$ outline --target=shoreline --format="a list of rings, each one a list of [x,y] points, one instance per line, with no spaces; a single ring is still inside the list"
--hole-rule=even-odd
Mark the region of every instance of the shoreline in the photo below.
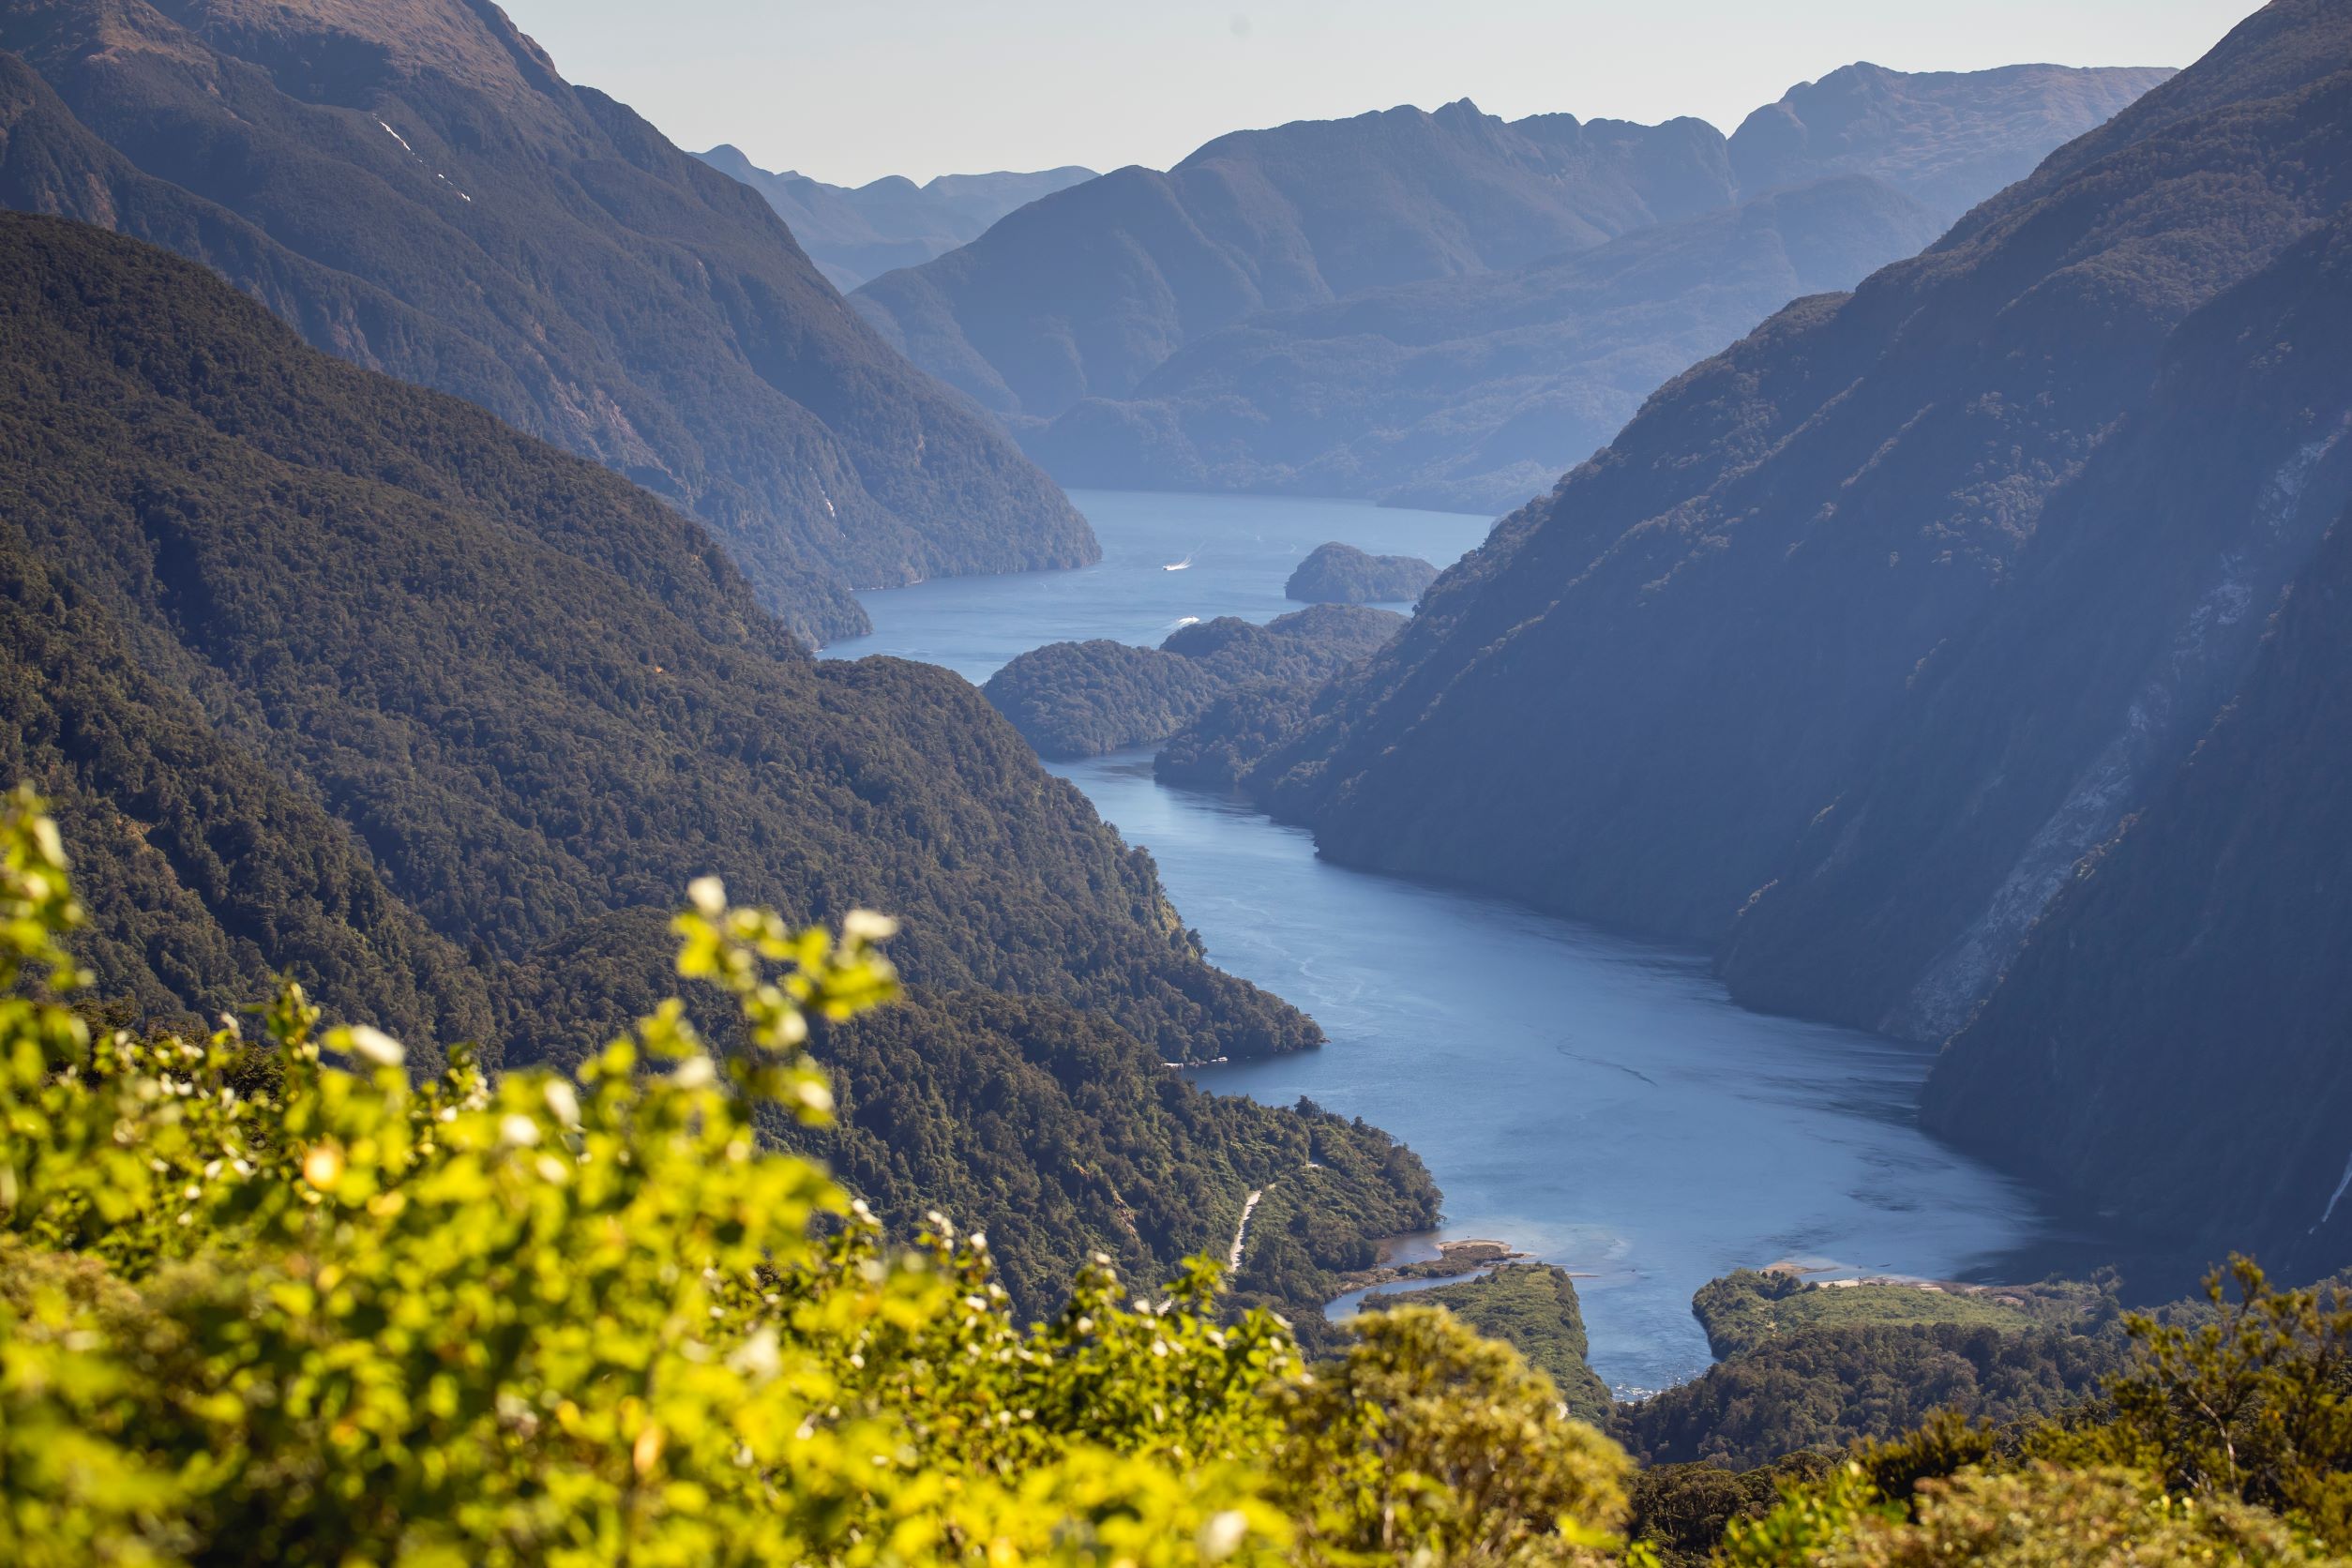
[[[1341,1295],[1387,1284],[1463,1277],[1507,1263],[1538,1261],[1533,1255],[1516,1249],[1505,1242],[1485,1238],[1436,1242],[1439,1257],[1402,1263],[1382,1262],[1368,1270],[1352,1271],[1337,1276]],[[1380,1244],[1384,1257],[1392,1243],[1401,1238],[1386,1238]]]

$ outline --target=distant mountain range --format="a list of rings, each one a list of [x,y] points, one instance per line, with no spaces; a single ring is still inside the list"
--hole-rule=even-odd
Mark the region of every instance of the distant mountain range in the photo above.
[[[1877,266],[1922,249],[1944,227],[1928,209],[1872,177],[1847,174],[1634,233],[1593,249],[1504,271],[1433,279],[1304,309],[1261,312],[1189,343],[1145,378],[1129,400],[1084,400],[1024,439],[1026,449],[1064,483],[1105,488],[1248,490],[1346,495],[1440,509],[1499,513],[1550,487],[1565,468],[1608,441],[1652,390],[1799,295],[1849,287]]]
[[[796,240],[830,280],[844,293],[884,272],[921,264],[975,239],[1007,213],[1068,187],[1097,177],[1094,171],[1074,165],[1040,172],[942,175],[920,185],[902,176],[888,176],[856,188],[831,185],[791,171],[776,173],[759,169],[738,147],[724,143],[696,156],[705,163],[759,191],[788,225]]]
[[[762,200],[673,147],[623,104],[564,82],[551,62],[493,7],[462,0],[0,0],[0,205],[97,221],[209,264],[333,354],[466,399],[656,490],[707,522],[765,604],[813,639],[852,634],[867,624],[849,590],[944,574],[1077,565],[1096,558],[1092,534],[1057,489],[983,418],[908,365],[846,308]]]
[[[2022,66],[1983,72],[1907,74],[1857,64],[1795,89],[1726,137],[1696,119],[1648,127],[1549,114],[1508,124],[1463,103],[1234,134],[1208,144],[1168,173],[1126,169],[1020,210],[960,251],[865,285],[853,300],[919,364],[982,401],[1063,482],[1103,486],[1289,491],[1495,511],[1517,504],[1610,437],[1667,375],[1730,342],[1797,294],[1847,288],[1878,266],[1916,252],[1965,211],[2166,77],[2166,70]]]
[[[1223,723],[1262,740],[1247,784],[1340,860],[1472,883],[1608,924],[1714,945],[1740,1001],[1949,1043],[1926,1095],[1928,1124],[2196,1257],[2237,1245],[2313,1271],[2339,1267],[2351,1236],[2352,796],[2342,788],[2352,709],[2352,16],[2341,0],[2276,0],[2200,61],[1972,212],[1936,247],[1842,294],[1799,300],[1725,354],[1672,380],[1615,441],[1438,581],[1400,640],[1283,725]]]
[[[912,358],[1019,429],[1050,419],[1084,397],[1124,398],[1184,343],[1258,311],[1319,304],[1381,287],[1463,273],[1500,270],[1727,204],[1733,186],[1721,135],[1696,119],[1649,127],[1553,114],[1505,124],[1464,100],[1427,113],[1413,108],[1229,135],[1209,143],[1168,172],[1124,168],[1014,212],[969,247],[864,285],[853,300]]]

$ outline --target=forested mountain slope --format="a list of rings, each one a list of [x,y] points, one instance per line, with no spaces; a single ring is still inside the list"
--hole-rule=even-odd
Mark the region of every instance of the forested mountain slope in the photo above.
[[[884,272],[921,264],[976,238],[1003,216],[1031,202],[1097,176],[1093,170],[1071,166],[1043,171],[941,175],[920,185],[903,176],[888,176],[856,188],[835,186],[792,171],[778,173],[761,169],[738,147],[723,143],[695,157],[760,192],[786,223],[793,236],[829,279],[845,292]]]
[[[2166,340],[2198,305],[2251,276],[2344,198],[2331,159],[2345,125],[2321,99],[2342,9],[2309,4],[2299,19],[2266,13],[2249,30],[2295,20],[2306,47],[2278,72],[2254,64],[2226,129],[2134,137],[2181,88],[2239,69],[2250,41],[2242,35],[2101,132],[2119,152],[1842,296],[1799,301],[1727,353],[1670,383],[1613,445],[1518,515],[1431,590],[1409,632],[1347,691],[1276,792],[1286,809],[1313,817],[1334,853],[1480,881],[1578,914],[1712,941],[1868,757],[1922,659],[1984,611],[2048,502],[2123,415],[2146,403]]]
[[[1805,300],[1664,390],[1617,441],[1435,586],[1404,638],[1325,698],[1309,732],[1256,772],[1256,788],[1343,859],[1467,880],[1588,917],[1726,945],[1724,971],[1742,1001],[1936,1037],[1960,1024],[2014,960],[2036,1003],[1995,1003],[1952,1052],[1932,1101],[1937,1126],[2061,1177],[2083,1199],[2154,1217],[2184,1246],[2287,1246],[2319,1217],[2344,1164],[2332,1047],[2350,1028],[2327,949],[2281,933],[2336,929],[2344,889],[2314,870],[2346,852],[2324,813],[2284,832],[2326,765],[2260,706],[2269,683],[2300,680],[2305,713],[2338,670],[2320,654],[2331,580],[2321,543],[2352,491],[2341,224],[2352,193],[2352,8],[2282,0],[2241,25],[2211,55],[1975,212],[1936,249],[1840,297]],[[2118,867],[2148,862],[2130,922],[2088,890],[2127,880],[2096,870],[2044,925],[2029,962],[2017,950],[2077,863],[2146,807],[2151,831],[2123,834]],[[2281,596],[2316,624],[2292,665],[2257,646]],[[2246,767],[2244,795],[2166,782],[2210,729],[2190,781]],[[2256,972],[2276,976],[2260,1010],[2232,1023],[2218,1011]],[[2226,919],[2202,891],[2215,877],[2254,901]],[[2172,1072],[2141,1056],[2160,1015]],[[2217,1115],[2211,1084],[2234,1073],[2235,1116]],[[2054,1004],[2138,989],[2130,1008]],[[2205,808],[2160,833],[2164,800]],[[2156,871],[2160,845],[2189,857]]]
[[[1199,1095],[1161,1062],[1298,1048],[1319,1037],[1302,1015],[1202,963],[1143,853],[1128,850],[962,680],[894,659],[819,664],[803,654],[699,525],[611,474],[509,430],[473,406],[329,359],[197,267],[98,228],[12,214],[0,219],[0,631],[8,768],[63,802],[95,921],[83,951],[105,995],[163,1018],[251,1003],[286,970],[339,1016],[381,1023],[425,1050],[463,1038],[497,1039],[515,1060],[575,1061],[676,986],[667,917],[694,874],[806,918],[880,907],[906,921],[893,951],[916,991],[911,1011],[852,1025],[824,1047],[851,1114],[832,1137],[899,1218],[955,1197],[964,1223],[1069,1212],[1074,1222],[1019,1228],[1018,1277],[1058,1280],[1093,1245],[1160,1269],[1235,1220],[1245,1190],[1300,1175],[1311,1141],[1337,1190],[1289,1276],[1342,1261],[1364,1235],[1430,1220],[1436,1198],[1416,1160],[1365,1127],[1316,1131],[1293,1116]],[[1010,1093],[1029,1133],[995,1138]]]
[[[1094,558],[1092,535],[1054,487],[983,420],[894,354],[850,310],[758,196],[676,149],[623,105],[570,83],[493,6],[440,0],[8,0],[0,6],[0,203],[98,222],[210,264],[332,354],[475,401],[519,428],[605,463],[695,512],[726,545],[765,604],[820,639],[862,630],[865,617],[846,590],[942,574],[1074,565]]]

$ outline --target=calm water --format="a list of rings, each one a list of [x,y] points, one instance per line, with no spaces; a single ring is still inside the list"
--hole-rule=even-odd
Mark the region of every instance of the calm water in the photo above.
[[[1049,642],[1100,638],[1156,646],[1185,619],[1234,615],[1260,622],[1304,607],[1282,597],[1283,585],[1304,555],[1325,542],[1341,541],[1376,553],[1410,554],[1446,565],[1484,539],[1491,520],[1459,514],[1385,509],[1352,502],[1078,491],[1071,497],[1095,528],[1105,559],[1079,571],[942,580],[861,596],[876,627],[874,634],[826,650],[835,657],[886,654],[941,664],[981,683],[1018,654]]]
[[[1703,1369],[1709,1355],[1688,1306],[1696,1287],[1733,1268],[1794,1258],[1838,1269],[1963,1278],[2037,1277],[2077,1251],[2024,1190],[1925,1138],[1910,1114],[1928,1052],[1853,1032],[1748,1014],[1731,1005],[1701,958],[1625,941],[1498,901],[1349,870],[1317,859],[1310,837],[1220,797],[1156,786],[1146,755],[1057,765],[1130,840],[1150,847],[1183,916],[1204,935],[1212,960],[1276,992],[1317,1018],[1332,1040],[1323,1051],[1197,1072],[1204,1087],[1285,1104],[1302,1095],[1390,1129],[1422,1153],[1447,1195],[1444,1235],[1500,1238],[1577,1273],[1597,1370],[1621,1390],[1657,1389]],[[1156,641],[1180,615],[1281,613],[1280,585],[1301,554],[1330,538],[1447,563],[1483,536],[1486,520],[1320,502],[1078,492],[1074,498],[1102,535],[1107,560],[1087,572],[950,581],[866,596],[877,634],[833,652],[927,657],[979,680],[1021,649],[1069,637]]]

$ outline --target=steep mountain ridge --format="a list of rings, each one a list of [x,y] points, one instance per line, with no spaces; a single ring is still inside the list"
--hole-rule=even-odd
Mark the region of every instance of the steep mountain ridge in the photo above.
[[[2118,141],[2119,153],[1992,222],[1877,274],[1851,296],[1801,300],[1726,354],[1668,384],[1610,447],[1518,515],[1431,591],[1408,634],[1334,702],[1330,720],[1273,789],[1286,809],[1315,820],[1332,853],[1492,884],[1590,918],[1711,942],[1867,757],[1922,660],[1983,611],[2032,533],[2043,507],[2148,391],[2169,334],[2197,305],[2251,275],[2340,201],[2336,123],[2311,95],[2327,56],[2309,38],[2301,82],[2255,71],[2217,143],[2189,128]],[[1540,820],[1514,807],[1539,776],[1548,803]],[[2200,72],[2234,69],[2228,44]]]
[[[897,356],[841,302],[758,196],[681,153],[621,104],[566,83],[493,6],[438,0],[373,5],[279,0],[11,0],[0,8],[0,47],[18,53],[48,90],[8,71],[1,102],[0,198],[11,206],[104,223],[205,263],[294,323],[317,347],[466,399],[657,490],[708,522],[768,604],[818,639],[862,630],[865,619],[845,590],[954,572],[1074,565],[1095,558],[1091,534],[1057,490],[996,431]]]
[[[1841,295],[1803,300],[1660,392],[1620,438],[1435,585],[1399,641],[1320,695],[1304,729],[1251,766],[1250,787],[1341,860],[1465,881],[1585,917],[1714,944],[1739,1000],[1936,1039],[1984,1010],[1950,1046],[1928,1101],[1933,1123],[2188,1250],[2254,1244],[2318,1265],[2336,1233],[2303,1242],[2344,1163],[2331,1047],[2350,1025],[2325,933],[2342,929],[2342,883],[2309,867],[2352,850],[2309,774],[2328,754],[2272,682],[2321,712],[2339,548],[2329,532],[2352,494],[2343,227],[2352,204],[2352,10],[2331,0],[2277,0],[2194,67],[1976,211],[1938,246]],[[2263,972],[2274,975],[2245,1045],[2226,1005]]]
[[[2068,855],[2049,905],[1939,1060],[1923,1105],[1930,1126],[2051,1183],[2084,1206],[2118,1211],[2149,1230],[2190,1230],[2216,1248],[2254,1237],[2280,1265],[2314,1273],[2339,1267],[2352,1231],[2352,1207],[2344,1203],[2352,1089],[2341,1048],[2352,1023],[2351,817],[2342,790],[2352,718],[2352,216],[2341,216],[2206,312],[2169,374],[2165,405],[2137,443],[2147,523],[2189,535],[2197,565],[2166,605],[2173,632],[2133,691],[2076,673],[2013,722],[2078,718],[2098,748],[2034,842],[2100,824],[2082,856]],[[2217,494],[2191,456],[2216,444],[2245,450],[2269,471],[2254,496]],[[2122,776],[2128,813],[2111,827],[2079,807]],[[2104,611],[2079,561],[2050,590],[2085,589],[2070,608]],[[1940,1003],[1951,957],[1943,956],[1913,1007]],[[1950,950],[1969,956],[1973,927]],[[2126,776],[2133,746],[2148,760]]]

